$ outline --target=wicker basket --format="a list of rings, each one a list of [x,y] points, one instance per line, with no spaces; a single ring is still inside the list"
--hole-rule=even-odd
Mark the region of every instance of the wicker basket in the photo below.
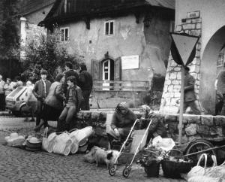
[[[191,169],[193,166],[193,162],[191,161],[184,161],[180,162],[179,160],[175,161],[171,161],[171,160],[164,159],[163,161],[162,159],[162,166],[163,172],[165,177],[172,178],[181,178],[181,173],[188,173]]]
[[[159,177],[160,163],[160,161],[154,160],[152,160],[150,164],[147,166],[148,165],[144,165],[144,168],[146,173],[148,177]]]

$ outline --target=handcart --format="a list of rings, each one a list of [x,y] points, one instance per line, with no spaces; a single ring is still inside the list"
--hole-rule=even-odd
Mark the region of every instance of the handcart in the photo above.
[[[123,176],[126,178],[128,178],[132,168],[132,165],[136,156],[137,155],[142,144],[148,132],[150,126],[152,122],[152,120],[151,120],[148,125],[142,137],[140,142],[137,147],[130,163],[126,164],[126,165],[123,171]],[[123,152],[124,147],[125,149],[126,144],[132,133],[136,124],[139,120],[137,119],[134,123],[126,139],[123,143],[121,148],[119,152],[119,156],[116,159],[114,164],[110,165],[109,170],[109,174],[112,176],[114,176],[116,173],[118,162],[119,157],[120,157]]]

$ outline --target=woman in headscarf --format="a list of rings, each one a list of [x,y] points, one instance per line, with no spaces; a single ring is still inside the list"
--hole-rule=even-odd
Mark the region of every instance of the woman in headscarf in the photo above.
[[[125,139],[128,135],[130,131],[130,130],[134,123],[136,119],[136,115],[129,109],[126,102],[123,102],[118,104],[112,118],[109,131],[108,132],[109,140],[112,140],[112,138],[119,139]]]
[[[149,128],[148,133],[146,144],[147,146],[151,138],[153,138],[157,136],[161,136],[163,139],[163,137],[167,137],[167,132],[163,122],[163,118],[161,117],[157,117],[154,113],[149,106],[145,105],[142,105],[140,109],[140,111],[141,115],[142,113],[141,124],[140,128],[147,128],[148,123],[152,120],[152,122]],[[149,122],[146,122],[147,121]]]

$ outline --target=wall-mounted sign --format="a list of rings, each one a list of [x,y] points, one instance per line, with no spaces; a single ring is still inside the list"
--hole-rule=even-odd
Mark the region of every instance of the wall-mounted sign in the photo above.
[[[189,12],[187,13],[187,17],[188,19],[195,18],[199,18],[200,16],[200,11],[192,11],[194,12]]]
[[[123,56],[121,57],[122,65],[122,69],[138,69],[139,67],[139,55],[134,55],[130,56]]]

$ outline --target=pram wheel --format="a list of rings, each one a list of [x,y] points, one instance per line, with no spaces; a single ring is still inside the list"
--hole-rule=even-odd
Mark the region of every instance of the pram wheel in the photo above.
[[[123,176],[126,178],[128,178],[131,170],[131,167],[130,166],[126,166],[123,171]]]
[[[116,165],[114,164],[115,165],[110,165],[109,168],[109,173],[112,177],[113,176],[116,174]]]

